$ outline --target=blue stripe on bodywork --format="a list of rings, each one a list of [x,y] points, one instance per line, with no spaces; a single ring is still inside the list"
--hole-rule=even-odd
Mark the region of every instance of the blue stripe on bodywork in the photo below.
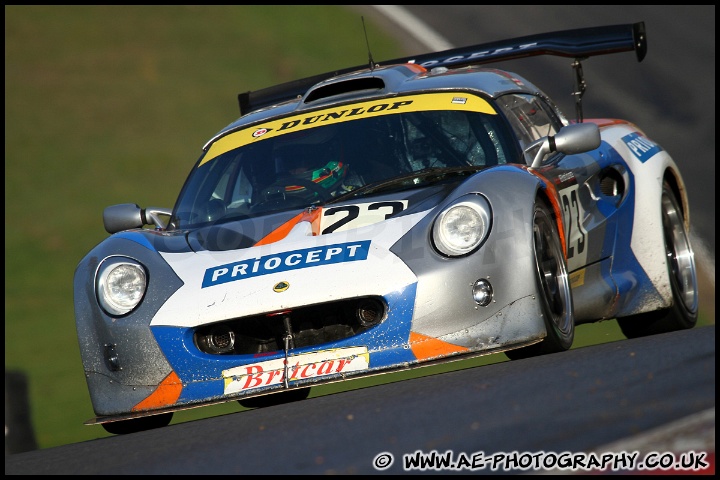
[[[153,326],[152,330],[159,345],[176,374],[180,377],[184,385],[181,396],[178,400],[179,404],[218,398],[224,396],[223,370],[284,357],[284,351],[279,351],[260,357],[253,355],[211,355],[200,352],[194,344],[193,337],[194,329],[185,327]],[[374,369],[405,365],[417,361],[408,345],[416,293],[416,282],[384,297],[388,305],[388,316],[380,325],[353,337],[317,346],[294,349],[293,354],[347,347],[364,346],[368,348],[370,361],[369,368]],[[334,377],[326,376],[328,380]]]
[[[143,246],[153,251],[156,251],[156,249],[152,244],[145,236],[138,232],[128,231],[125,231],[114,234],[114,237],[119,238],[130,240]]]
[[[182,253],[187,252],[191,252],[184,235],[182,232],[166,232],[148,229],[135,229],[116,233],[110,238],[119,238],[132,241],[154,252]]]
[[[634,214],[634,200],[635,182],[632,172],[627,170],[629,182],[626,187],[628,195],[618,207],[614,198],[606,198],[601,195],[595,201],[595,206],[600,214],[605,218],[605,233],[600,254],[600,259],[604,259],[613,255],[616,245],[618,228],[625,228],[632,229]],[[625,163],[619,153],[607,143],[603,141],[599,149],[589,152],[601,171],[610,166]],[[629,211],[629,219],[621,215],[623,210]],[[614,287],[612,279],[608,276],[605,282]]]
[[[347,262],[367,260],[371,240],[362,241],[314,247],[278,253],[209,268],[205,272],[201,288],[205,288],[225,283],[273,273]]]
[[[631,247],[631,242],[635,220],[635,209],[637,190],[633,171],[627,168],[628,181],[626,196],[618,208],[608,202],[600,201],[596,203],[598,209],[606,218],[609,223],[616,222],[617,228],[606,228],[606,236],[603,242],[603,258],[612,254],[611,270],[602,269],[603,277],[607,283],[618,290],[617,302],[613,310],[614,315],[621,316],[626,312],[632,312],[639,308],[641,303],[647,300],[647,295],[659,295],[652,282],[640,264]],[[660,150],[658,146],[636,132],[623,137],[623,141],[638,159],[643,163]],[[626,164],[620,153],[604,141],[599,151],[603,152],[604,156],[596,156],[597,151],[591,152],[601,169],[614,164]]]
[[[643,163],[647,161],[658,152],[662,151],[662,147],[637,132],[622,137],[622,141],[626,144],[630,151]]]

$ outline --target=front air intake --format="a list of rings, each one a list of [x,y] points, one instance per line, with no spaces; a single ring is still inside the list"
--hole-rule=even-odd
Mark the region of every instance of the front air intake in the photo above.
[[[305,103],[311,102],[339,95],[363,91],[374,90],[380,90],[385,88],[385,83],[381,78],[375,77],[366,77],[338,82],[322,86],[310,92],[305,99]]]
[[[343,340],[362,333],[380,324],[387,319],[388,307],[381,297],[373,296],[341,300],[289,309],[280,314],[268,313],[233,319],[197,328],[194,335],[195,343],[201,352],[213,355],[242,355],[274,352],[283,350],[286,337],[290,337],[289,348],[318,347]]]

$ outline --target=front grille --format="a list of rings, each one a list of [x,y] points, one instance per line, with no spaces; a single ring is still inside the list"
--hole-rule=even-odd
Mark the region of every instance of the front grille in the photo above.
[[[196,346],[204,353],[221,355],[236,354],[256,354],[284,350],[286,339],[289,348],[311,347],[341,340],[361,333],[379,324],[386,318],[387,306],[380,297],[363,297],[355,299],[338,301],[291,309],[283,312],[238,318],[201,327],[196,330],[194,337]]]

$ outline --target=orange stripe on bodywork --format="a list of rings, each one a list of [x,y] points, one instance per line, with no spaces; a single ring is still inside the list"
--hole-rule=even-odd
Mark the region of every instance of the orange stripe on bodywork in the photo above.
[[[594,119],[585,119],[584,122],[587,123],[595,123],[600,129],[616,125],[626,125],[645,136],[644,132],[635,124],[629,121],[620,119],[604,118],[598,118]]]
[[[625,120],[608,118],[595,118],[593,119],[584,119],[584,123],[594,123],[600,127],[605,127],[615,125],[626,124],[631,126],[635,126],[630,122]]]
[[[562,217],[562,211],[559,198],[560,197],[555,184],[534,169],[528,169],[528,171],[542,180],[546,186],[546,196],[552,205],[555,215],[558,230],[560,239],[562,245],[565,258],[567,261],[567,245]]]
[[[427,72],[426,68],[418,64],[410,63],[405,64],[405,66],[412,71],[416,73],[421,74]]]
[[[418,360],[425,360],[460,353],[469,352],[468,348],[459,346],[414,332],[410,332],[409,344],[413,353]]]
[[[182,383],[178,375],[173,370],[160,384],[156,390],[150,395],[132,408],[132,411],[141,411],[154,409],[174,404],[180,396],[182,389]]]
[[[299,223],[305,221],[310,222],[313,236],[318,235],[320,231],[320,221],[322,208],[314,208],[309,210],[305,210],[277,228],[256,243],[254,246],[267,245],[281,240],[287,236],[292,229],[294,227]]]
[[[560,196],[554,183],[541,174],[536,169],[532,169],[524,165],[507,165],[516,167],[538,177],[546,186],[545,193],[552,206],[554,211],[560,239],[562,245],[565,258],[567,261],[567,250],[566,239],[562,217],[562,211],[560,203]]]

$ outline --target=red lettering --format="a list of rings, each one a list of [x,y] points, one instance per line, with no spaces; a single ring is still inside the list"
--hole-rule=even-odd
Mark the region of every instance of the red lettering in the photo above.
[[[341,372],[342,369],[349,363],[351,363],[351,359],[339,359],[338,361],[339,363],[335,371],[337,373]]]
[[[246,367],[247,375],[245,385],[241,388],[244,389],[253,388],[261,385],[262,381],[261,375],[263,371],[262,367],[258,365]],[[250,382],[254,382],[252,386]]]
[[[273,380],[277,375],[281,375],[281,371],[279,370],[275,370],[268,372],[268,378],[266,382],[265,381],[265,385],[270,385]]]
[[[301,378],[307,378],[312,375],[312,373],[308,374],[308,369],[312,367],[313,371],[316,367],[316,363],[312,363],[305,366],[300,374]]]
[[[329,374],[332,372],[333,362],[331,359],[330,361],[326,361],[322,363],[318,369],[318,375],[324,375]]]
[[[296,380],[335,374],[343,372],[352,362],[357,356],[348,358],[331,359],[307,363],[303,363],[299,358],[295,360],[294,365],[290,365],[289,359],[284,359],[283,363],[283,367],[266,370],[262,365],[251,365],[243,367],[245,370],[245,375],[237,375],[233,376],[234,382],[242,382],[242,386],[239,390],[246,390],[266,386],[274,385],[285,382],[286,376],[286,371],[289,380]],[[273,362],[264,365],[269,369],[271,364],[278,365]]]

